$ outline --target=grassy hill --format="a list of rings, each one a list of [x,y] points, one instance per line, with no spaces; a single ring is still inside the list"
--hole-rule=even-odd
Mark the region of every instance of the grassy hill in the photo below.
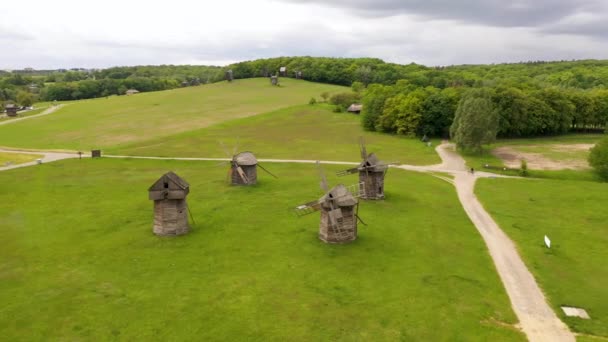
[[[108,158],[64,161],[0,173],[0,182],[12,184],[10,191],[0,191],[0,293],[0,324],[5,340],[229,340],[298,341],[325,340],[522,341],[525,337],[512,325],[516,320],[482,239],[463,212],[451,185],[429,176],[397,170],[389,172],[386,183],[387,201],[362,202],[360,214],[368,226],[360,226],[359,240],[348,245],[328,245],[317,240],[319,214],[297,218],[290,211],[295,205],[321,197],[315,165],[265,164],[279,179],[260,174],[260,184],[250,187],[230,187],[225,182],[226,169],[211,162],[189,162],[138,160],[117,160]],[[173,170],[192,184],[188,201],[196,221],[190,234],[176,238],[160,238],[152,235],[152,204],[147,198],[147,188],[167,170]],[[336,184],[335,167],[326,167],[330,183]],[[355,178],[339,179],[351,184]]]
[[[528,267],[542,287],[554,309],[561,319],[577,332],[608,337],[608,269],[605,264],[608,259],[608,233],[606,203],[608,203],[608,184],[591,182],[543,180],[482,179],[477,186],[476,192],[486,207],[501,227],[517,244]],[[565,317],[560,307],[562,305],[581,307],[587,310],[592,319],[584,320],[577,318]],[[545,234],[552,240],[552,249],[546,249],[543,240]]]
[[[368,152],[375,152],[382,160],[421,165],[441,163],[433,147],[427,147],[417,139],[400,136],[362,131],[359,116],[345,113],[334,113],[329,105],[318,104],[314,106],[306,105],[292,107],[261,115],[224,122],[210,127],[186,132],[169,137],[160,137],[128,145],[122,145],[108,150],[109,153],[128,155],[198,157],[227,157],[217,141],[222,141],[231,150],[238,140],[240,149],[255,151],[257,156],[261,158],[360,161],[358,142],[359,136],[365,136]]]
[[[89,150],[95,148],[106,149],[113,146],[168,136],[213,125],[224,121],[251,116],[289,106],[307,103],[311,97],[316,96],[325,91],[332,92],[342,91],[348,88],[290,79],[281,79],[281,87],[273,87],[266,78],[239,80],[232,83],[222,82],[216,84],[158,92],[142,93],[132,96],[109,97],[72,103],[52,115],[24,121],[0,127],[0,146],[29,148]]]

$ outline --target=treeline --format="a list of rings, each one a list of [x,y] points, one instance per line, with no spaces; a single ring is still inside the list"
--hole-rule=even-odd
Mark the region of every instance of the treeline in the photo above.
[[[278,73],[281,67],[287,67],[287,77],[294,77],[299,70],[304,80],[349,86],[356,81],[361,82],[365,85],[374,84],[394,85],[398,80],[406,80],[410,84],[420,87],[430,86],[441,89],[452,87],[482,87],[504,85],[531,87],[547,87],[554,86],[587,89],[608,86],[608,61],[604,60],[565,61],[559,62],[527,62],[507,64],[467,65],[440,67],[430,67],[414,64],[403,65],[390,63],[374,58],[338,58],[316,57],[281,57],[242,62],[226,66],[225,70],[232,69],[235,78],[263,77]]]
[[[359,82],[366,86],[377,84],[399,88],[398,81],[419,89],[451,89],[488,87],[497,89],[505,87],[521,89],[528,95],[535,97],[530,91],[555,87],[562,89],[590,89],[605,88],[608,83],[608,61],[595,60],[550,62],[530,62],[509,64],[469,65],[438,67],[430,67],[414,64],[403,65],[385,62],[376,58],[282,57],[236,63],[225,67],[203,66],[177,66],[171,65],[151,66],[117,67],[100,70],[78,69],[51,71],[23,70],[10,73],[0,72],[0,101],[17,101],[17,91],[30,92],[36,100],[72,100],[121,94],[127,89],[134,88],[140,91],[164,90],[184,86],[216,82],[223,80],[225,71],[232,70],[235,78],[263,77],[278,73],[281,67],[287,67],[287,77],[295,77],[299,71],[304,80],[349,86],[355,82]]]
[[[588,131],[605,129],[608,122],[608,89],[598,88],[588,90],[556,87],[538,88],[515,87],[506,85],[474,88],[460,87],[449,87],[442,89],[430,86],[422,88],[403,79],[392,86],[376,84],[369,85],[362,95],[363,108],[362,117],[362,126],[368,130],[407,135],[447,137],[462,96],[468,92],[484,89],[491,100],[492,109],[497,111],[499,119],[498,136],[505,137],[517,137],[562,134],[572,130]]]
[[[53,73],[45,77],[47,82],[51,82],[41,92],[41,98],[48,101],[59,100],[75,100],[125,94],[128,89],[135,89],[142,92],[166,90],[186,86],[191,86],[218,81],[224,76],[220,67],[202,66],[181,66],[163,65],[155,66],[118,67],[93,71],[71,71],[63,73]]]
[[[219,81],[224,78],[222,68],[210,66],[181,66],[164,65],[156,66],[118,67],[100,70],[75,69],[56,71],[20,71],[0,73],[0,102],[11,102],[21,104],[20,100],[24,98],[23,92],[29,93],[33,101],[75,100],[126,94],[126,90],[134,88],[141,92],[165,90],[186,86],[190,86]]]
[[[235,78],[267,77],[273,75],[278,74],[281,67],[286,67],[288,77],[296,77],[297,71],[301,72],[303,79],[315,82],[349,86],[356,81],[366,84],[375,83],[392,84],[401,79],[406,78],[409,74],[428,69],[427,67],[415,64],[403,65],[388,63],[376,58],[339,58],[317,57],[278,57],[280,58],[261,59],[233,64],[223,68],[232,70]]]

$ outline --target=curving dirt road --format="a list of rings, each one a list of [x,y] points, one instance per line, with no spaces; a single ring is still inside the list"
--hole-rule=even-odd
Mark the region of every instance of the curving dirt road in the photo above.
[[[16,118],[10,120],[2,121],[1,120],[0,125],[3,125],[10,124],[24,120],[30,119],[42,116],[51,114],[64,106],[65,105],[61,104],[59,105],[53,106],[47,109],[41,113],[35,115]]]
[[[485,241],[500,277],[505,287],[513,308],[520,322],[520,326],[530,341],[555,342],[568,342],[575,341],[575,337],[564,323],[560,320],[547,303],[544,295],[519,255],[515,245],[485,210],[474,194],[474,188],[476,180],[481,177],[507,177],[485,172],[476,172],[474,176],[468,172],[463,158],[454,151],[453,145],[444,143],[435,148],[442,160],[441,164],[426,166],[399,165],[394,167],[407,170],[421,172],[440,172],[454,175],[454,180],[444,176],[438,177],[451,183],[456,187],[458,197],[465,211]],[[32,151],[4,150],[0,149],[1,152],[27,153],[44,155],[42,163],[71,158],[78,158],[77,153],[60,153],[41,151]],[[123,158],[169,160],[214,161],[227,161],[227,158],[180,158],[158,157],[121,156],[105,155],[110,158]],[[298,163],[317,163],[313,160],[258,159],[262,162]],[[321,161],[325,164],[356,165],[359,163],[332,161]],[[0,168],[0,171],[13,168],[35,165],[35,162]]]
[[[530,341],[544,341],[548,342],[567,341],[575,341],[575,337],[568,328],[557,316],[548,304],[544,295],[530,272],[525,265],[518,253],[515,245],[485,210],[474,194],[474,187],[477,178],[496,176],[488,173],[476,172],[474,176],[466,172],[465,161],[461,156],[455,153],[451,144],[442,144],[436,148],[443,162],[437,169],[451,173],[455,176],[454,183],[461,203],[465,211],[485,241],[500,277],[507,291],[513,308],[520,322],[520,326]]]

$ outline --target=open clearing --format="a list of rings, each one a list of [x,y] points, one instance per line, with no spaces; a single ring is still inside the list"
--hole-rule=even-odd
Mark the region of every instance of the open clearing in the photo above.
[[[426,175],[391,169],[387,177],[385,202],[363,202],[360,213],[369,226],[360,226],[359,240],[349,245],[328,245],[317,240],[318,214],[296,219],[288,209],[321,196],[315,165],[268,164],[264,165],[281,178],[275,180],[261,173],[259,185],[251,187],[230,187],[225,184],[226,169],[209,162],[122,160],[102,158],[64,161],[0,173],[0,181],[13,185],[0,191],[0,239],[4,242],[0,254],[0,321],[4,337],[10,341],[47,339],[62,340],[142,340],[413,340],[522,341],[525,337],[510,325],[516,320],[482,239],[466,217],[450,184]],[[197,222],[191,234],[177,238],[158,238],[151,233],[152,203],[147,198],[147,187],[167,170],[173,170],[192,184],[188,201]],[[338,180],[331,174],[341,168],[327,166],[326,172],[332,185]],[[355,177],[338,179],[348,184],[356,182]]]
[[[360,154],[358,146],[358,136],[365,136],[368,151],[374,151],[383,160],[418,165],[440,164],[440,160],[433,147],[428,147],[417,139],[363,131],[359,116],[343,113],[332,113],[331,106],[319,104],[314,106],[304,105],[283,109],[267,114],[232,121],[166,138],[157,138],[108,150],[108,153],[116,154],[150,156],[209,157],[227,157],[217,141],[223,141],[230,151],[238,139],[240,149],[255,151],[258,158],[325,160],[360,161]]]
[[[132,143],[158,137],[164,137],[205,127],[225,121],[254,115],[290,106],[307,103],[312,96],[318,97],[324,91],[333,92],[346,91],[344,87],[287,79],[281,81],[281,87],[273,87],[265,77],[256,79],[238,80],[232,83],[223,82],[214,84],[159,92],[142,93],[132,96],[118,96],[75,102],[51,115],[23,121],[0,127],[0,146],[28,148],[87,150],[96,148],[105,149],[121,144]]]
[[[547,144],[545,145],[527,145],[505,146],[495,148],[492,153],[503,161],[503,164],[511,168],[519,168],[522,160],[526,160],[529,168],[536,170],[561,170],[565,169],[576,170],[582,170],[590,168],[587,161],[589,151],[595,144]]]
[[[608,184],[587,182],[544,180],[484,179],[479,181],[476,192],[488,210],[508,235],[517,243],[524,260],[546,294],[554,310],[571,329],[576,332],[608,338],[608,268],[606,267],[608,238],[608,212],[605,207],[608,202]],[[584,308],[592,319],[587,320],[565,316],[560,306],[570,306]],[[552,241],[551,250],[545,247],[543,240],[545,233]]]

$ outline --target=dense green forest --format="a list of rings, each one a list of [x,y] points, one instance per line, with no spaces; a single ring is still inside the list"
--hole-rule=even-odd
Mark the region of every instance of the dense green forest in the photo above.
[[[34,101],[75,100],[108,96],[113,95],[122,95],[129,89],[133,88],[142,92],[172,89],[179,87],[197,85],[204,83],[217,82],[223,78],[222,68],[211,66],[183,66],[163,65],[156,66],[115,67],[101,70],[89,70],[79,69],[50,71],[26,70],[0,73],[0,102],[5,101],[15,102],[23,106],[24,93],[30,93]]]
[[[224,79],[224,72],[231,69],[236,79],[276,75],[281,67],[287,67],[286,77],[295,77],[297,73],[305,80],[326,83],[353,86],[353,93],[334,97],[333,101],[344,109],[350,102],[363,102],[362,125],[369,130],[408,135],[447,136],[462,95],[471,89],[484,88],[490,92],[493,106],[499,113],[499,136],[510,137],[558,134],[574,130],[588,131],[605,129],[608,119],[608,61],[595,60],[478,65],[466,65],[439,67],[428,67],[416,64],[400,65],[372,58],[281,57],[242,62],[223,67],[199,66],[153,66],[117,67],[100,70],[19,71],[10,73],[0,73],[0,101],[9,101],[21,104],[39,100],[72,100],[124,94],[127,89],[134,88],[140,91],[153,91],[216,82]]]

